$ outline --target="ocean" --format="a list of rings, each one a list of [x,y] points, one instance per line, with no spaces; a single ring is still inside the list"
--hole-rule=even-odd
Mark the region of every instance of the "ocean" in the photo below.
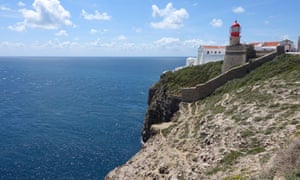
[[[141,130],[147,105],[148,90],[159,78],[162,72],[166,70],[172,70],[176,67],[184,65],[185,57],[0,57],[0,179],[102,179],[112,169],[124,163],[141,148]]]

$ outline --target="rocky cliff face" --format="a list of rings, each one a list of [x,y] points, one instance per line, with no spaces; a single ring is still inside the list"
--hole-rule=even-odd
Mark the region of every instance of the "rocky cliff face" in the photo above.
[[[149,89],[148,100],[148,108],[146,113],[142,130],[142,138],[145,143],[151,136],[155,132],[151,131],[151,126],[154,124],[159,124],[165,122],[169,122],[173,116],[173,114],[179,110],[179,104],[181,100],[182,99],[178,96],[172,95],[167,91],[167,87],[166,85],[164,76],[162,75],[159,81],[154,86]]]
[[[171,121],[174,115],[179,109],[179,105],[181,101],[181,87],[187,87],[194,86],[197,84],[203,83],[208,80],[213,78],[221,73],[222,62],[215,62],[213,63],[208,63],[202,66],[196,66],[187,68],[183,71],[168,72],[161,75],[160,80],[149,89],[148,100],[148,108],[145,116],[144,123],[142,131],[142,138],[145,143],[155,132],[150,130],[152,125]]]
[[[179,109],[171,121],[159,124],[152,124],[156,122],[153,118],[150,130],[153,134],[144,145],[142,149],[125,164],[113,170],[106,176],[106,180],[119,179],[217,179],[300,179],[300,56],[282,56],[250,73],[244,78],[231,81],[215,91],[212,95],[202,100],[192,103],[179,103]],[[161,93],[161,100],[166,100],[167,96],[163,95],[164,88],[150,90],[149,102],[155,102],[157,93]],[[159,87],[163,87],[165,83],[162,83]],[[167,113],[159,112],[163,115]]]

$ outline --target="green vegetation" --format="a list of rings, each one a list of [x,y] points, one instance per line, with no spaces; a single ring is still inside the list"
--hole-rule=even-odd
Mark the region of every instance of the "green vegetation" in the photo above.
[[[240,174],[232,176],[229,177],[227,177],[223,180],[247,180],[248,178]]]
[[[223,170],[223,168],[219,165],[217,165],[217,166],[211,169],[206,172],[207,175],[212,175],[217,173],[218,172]]]
[[[298,137],[300,137],[300,130],[297,130],[296,135]]]
[[[220,62],[211,62],[203,65],[197,66],[188,67],[174,72],[169,72],[165,73],[162,77],[163,81],[168,84],[166,85],[168,93],[175,95],[179,95],[181,91],[181,88],[186,87],[192,87],[197,85],[198,84],[204,83],[220,74],[221,74],[221,72],[222,62],[218,61]]]
[[[263,81],[278,75],[289,81],[295,81],[300,79],[300,56],[286,55],[281,55],[272,61],[265,64],[250,73],[243,78],[230,81],[223,86],[217,89],[215,93],[221,93],[228,92],[232,90],[236,90],[241,87],[246,87],[242,94],[247,98],[256,98],[258,102],[270,98],[267,94],[261,94],[257,92],[246,88],[253,85],[259,81]],[[184,87],[192,87],[206,82],[211,79],[212,79],[221,74],[222,61],[217,62],[211,62],[203,65],[197,66],[193,66],[189,67],[173,72],[169,71],[162,75],[161,80],[164,83],[167,93],[174,95],[180,95],[181,89]]]
[[[242,138],[246,138],[252,136],[256,135],[254,134],[256,133],[248,129],[245,130],[241,132],[241,136]]]
[[[276,127],[274,126],[270,126],[272,127],[268,127],[264,133],[266,135],[268,135],[272,133],[274,129],[275,131]]]
[[[217,165],[206,172],[206,175],[211,175],[221,171],[228,171],[232,170],[240,157],[251,156],[267,151],[261,142],[261,138],[277,131],[285,127],[290,124],[296,127],[295,135],[300,138],[300,121],[297,119],[289,119],[290,114],[300,109],[300,104],[282,104],[275,100],[272,91],[268,92],[262,91],[260,87],[266,88],[268,86],[267,82],[271,80],[270,86],[276,86],[274,93],[281,94],[276,91],[286,87],[295,89],[299,86],[294,82],[299,82],[300,78],[300,56],[282,55],[256,69],[248,74],[243,78],[231,80],[221,87],[217,89],[214,93],[206,98],[191,105],[192,110],[191,113],[196,118],[191,120],[195,126],[191,126],[186,122],[182,124],[182,131],[180,131],[180,142],[184,144],[187,139],[190,132],[198,139],[202,140],[206,138],[209,134],[200,131],[202,125],[204,126],[213,121],[216,114],[223,113],[228,117],[233,119],[240,127],[240,134],[247,142],[243,147],[227,153],[218,163]],[[162,76],[166,89],[166,91],[174,95],[178,95],[181,88],[195,86],[198,84],[204,83],[220,74],[222,62],[209,63],[201,66],[190,67],[174,72],[168,72]],[[269,108],[270,111],[253,116],[248,109],[242,107],[250,103],[257,111],[261,108]],[[300,173],[299,168],[290,172],[286,177],[288,179],[296,179],[300,177]],[[261,129],[256,129],[248,125],[255,124],[263,124],[271,119],[275,122]],[[248,179],[242,174],[230,176],[224,179]],[[171,126],[162,131],[165,137],[175,127]],[[289,97],[298,97],[298,94],[291,90]],[[221,129],[225,131],[230,131],[233,127],[229,126]],[[270,157],[266,154],[262,159],[265,163]],[[224,101],[224,93],[229,93],[229,98]],[[210,127],[215,129],[216,134],[220,132],[216,127]],[[201,108],[196,107],[196,103],[201,103]],[[278,116],[274,116],[274,112],[280,112]],[[277,83],[276,79],[280,80],[283,84]],[[184,103],[184,108],[189,108]],[[195,112],[199,109],[201,109],[201,112]],[[235,104],[231,102],[239,101]],[[206,124],[203,125],[204,119]]]
[[[253,148],[247,151],[246,153],[249,155],[254,155],[265,151],[265,148],[263,147],[255,147],[257,148]]]
[[[222,164],[226,166],[233,165],[234,163],[237,159],[238,158],[242,155],[242,153],[238,151],[231,151],[231,152],[224,156],[224,158],[219,162]]]
[[[220,164],[219,164],[215,167],[206,172],[207,175],[211,175],[217,173],[219,171],[223,171],[233,166],[236,161],[239,157],[243,155],[241,152],[237,151],[231,151],[230,153],[226,154],[220,162]]]
[[[293,81],[298,81],[300,78],[300,56],[286,55],[282,55],[277,57],[276,57],[273,61],[266,63],[260,67],[250,73],[243,78],[230,81],[223,86],[218,89],[215,93],[223,93],[238,89],[242,87],[247,87],[252,86],[260,81],[264,81],[271,78],[275,76],[281,76],[282,78],[287,80],[288,82]],[[247,89],[242,92],[243,96],[248,96],[250,99],[252,95],[256,96],[252,98],[259,98],[262,100],[269,97],[265,97],[265,95],[256,95],[253,93],[251,93],[251,89]],[[247,93],[247,91],[251,94],[245,94],[245,92]]]
[[[295,167],[297,168],[293,169],[285,175],[286,180],[300,180],[300,167]]]

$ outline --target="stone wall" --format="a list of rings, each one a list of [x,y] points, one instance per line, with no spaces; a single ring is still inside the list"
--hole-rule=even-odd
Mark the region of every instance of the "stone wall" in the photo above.
[[[250,72],[263,64],[272,60],[278,55],[280,55],[284,53],[284,49],[282,46],[278,46],[276,51],[272,52],[249,62],[244,65],[239,66],[232,69],[203,84],[200,84],[195,87],[185,88],[182,89],[182,101],[185,102],[193,102],[204,98],[210,95],[211,94],[218,88],[224,84],[228,81],[236,78],[240,78],[244,76]]]

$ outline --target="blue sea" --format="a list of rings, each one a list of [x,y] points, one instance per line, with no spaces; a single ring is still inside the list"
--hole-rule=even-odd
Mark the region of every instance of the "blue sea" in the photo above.
[[[166,70],[171,70],[176,67],[184,65],[185,57],[0,57],[0,179],[102,179],[112,169],[124,163],[141,148],[141,130],[147,105],[148,88],[159,79],[162,72]]]

